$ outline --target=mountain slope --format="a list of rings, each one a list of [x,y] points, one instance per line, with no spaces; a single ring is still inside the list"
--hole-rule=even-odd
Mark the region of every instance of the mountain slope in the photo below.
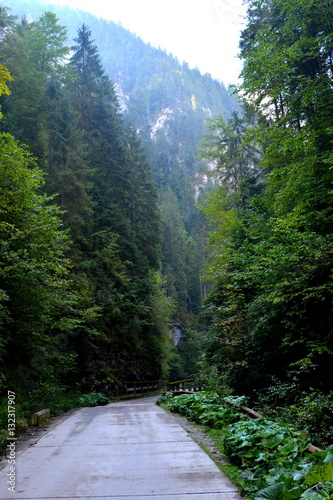
[[[238,109],[238,101],[231,88],[226,89],[222,82],[215,80],[208,74],[202,75],[198,69],[190,69],[187,63],[181,63],[172,55],[143,42],[139,37],[113,22],[104,20],[82,11],[45,4],[38,0],[5,0],[5,5],[11,9],[11,14],[21,17],[26,16],[28,21],[37,20],[47,10],[55,13],[61,25],[67,28],[69,46],[73,45],[78,30],[84,23],[90,29],[107,75],[113,83],[123,115],[125,123],[131,123],[138,132],[149,159],[155,185],[159,188],[161,215],[164,231],[162,269],[168,294],[175,302],[175,321],[185,327],[183,333],[186,338],[186,321],[196,315],[199,311],[203,293],[199,278],[202,265],[206,231],[204,218],[197,208],[197,198],[206,185],[207,160],[197,158],[199,142],[205,132],[205,119],[221,115],[228,120],[234,110]]]

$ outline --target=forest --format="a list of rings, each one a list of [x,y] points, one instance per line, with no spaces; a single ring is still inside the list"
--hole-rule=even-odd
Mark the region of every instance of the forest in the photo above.
[[[177,380],[197,374],[208,390],[247,397],[248,403],[309,427],[320,443],[326,444],[333,438],[331,364],[333,360],[332,270],[333,92],[333,7],[330,1],[249,0],[246,24],[240,38],[240,55],[243,61],[242,83],[237,90],[229,88],[144,42],[121,27],[73,10],[46,8],[37,1],[8,0],[6,7],[0,7],[0,105],[0,231],[0,390],[3,397],[9,388],[17,393],[22,419],[46,403],[56,412],[68,409],[83,394],[111,396],[116,386],[132,380]],[[171,334],[173,328],[181,333],[176,343]]]

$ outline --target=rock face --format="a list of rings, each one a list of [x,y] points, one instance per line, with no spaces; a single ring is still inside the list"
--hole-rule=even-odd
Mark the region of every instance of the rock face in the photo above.
[[[170,332],[173,339],[176,347],[178,346],[182,339],[182,330],[183,332],[182,325],[179,323],[175,322],[171,328]]]

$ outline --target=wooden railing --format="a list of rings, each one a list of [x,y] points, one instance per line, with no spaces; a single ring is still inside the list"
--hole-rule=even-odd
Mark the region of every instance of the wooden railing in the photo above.
[[[193,377],[188,379],[172,382],[167,383],[167,392],[178,393],[176,394],[188,393],[192,393],[204,390],[201,384],[199,379],[197,377]]]
[[[161,387],[161,380],[157,380],[153,381],[132,381],[114,384],[110,391],[116,396],[130,394],[137,394],[153,392],[158,391]]]

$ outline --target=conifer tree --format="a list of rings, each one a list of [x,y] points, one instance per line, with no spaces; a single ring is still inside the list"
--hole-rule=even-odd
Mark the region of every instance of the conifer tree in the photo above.
[[[154,273],[159,268],[160,236],[156,194],[142,148],[133,130],[124,128],[113,86],[103,70],[97,50],[93,43],[90,30],[84,25],[79,30],[70,64],[77,76],[71,91],[79,114],[79,125],[88,153],[87,159],[89,167],[93,173],[91,192],[93,211],[90,247],[82,258],[85,270],[93,286],[93,301],[103,312],[97,324],[99,335],[98,346],[94,343],[96,355],[114,377],[149,377],[161,372],[149,351],[154,344],[155,359],[160,359],[164,341],[158,329],[152,327],[152,304],[156,298],[154,294],[159,293],[154,284],[155,280]]]

